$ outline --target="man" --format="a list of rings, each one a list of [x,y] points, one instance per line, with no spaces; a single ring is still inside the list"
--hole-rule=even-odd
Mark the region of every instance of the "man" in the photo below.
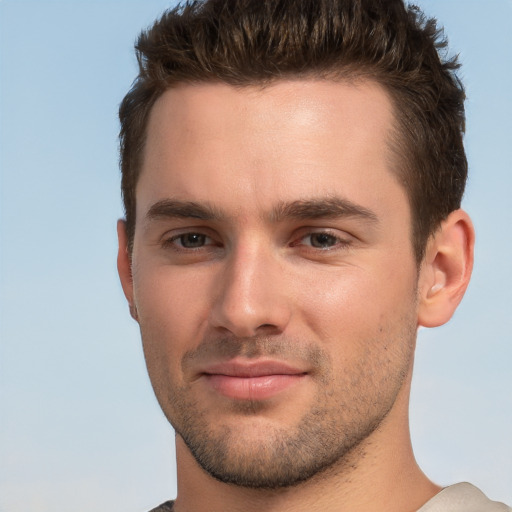
[[[441,61],[436,49],[443,46],[433,22],[399,0],[214,0],[192,3],[168,12],[137,41],[140,75],[120,107],[122,184],[127,220],[119,222],[119,273],[132,315],[140,326],[148,371],[159,403],[176,432],[178,497],[154,510],[199,511],[507,511],[507,506],[491,501],[470,484],[459,484],[442,490],[422,473],[413,456],[408,427],[408,406],[417,328],[440,326],[449,320],[465,292],[472,270],[474,234],[470,219],[460,207],[467,171],[462,136],[464,129],[463,89],[455,74],[457,61]]]

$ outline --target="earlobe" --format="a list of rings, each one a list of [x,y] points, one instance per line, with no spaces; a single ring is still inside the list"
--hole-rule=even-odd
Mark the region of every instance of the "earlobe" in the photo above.
[[[131,316],[137,321],[138,321],[137,309],[134,303],[133,284],[130,253],[128,247],[128,238],[126,232],[126,228],[125,221],[120,219],[117,223],[118,245],[117,267],[123,291],[128,302]]]
[[[472,223],[467,213],[460,209],[451,213],[432,236],[427,245],[425,257],[421,267],[418,285],[419,296],[418,325],[429,327],[434,327],[445,324],[452,316],[461,300],[468,286],[473,266],[474,230]]]

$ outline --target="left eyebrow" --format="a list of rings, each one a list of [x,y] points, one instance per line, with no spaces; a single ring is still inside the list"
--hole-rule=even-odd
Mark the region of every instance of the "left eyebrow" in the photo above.
[[[331,218],[353,217],[374,223],[378,223],[378,217],[374,212],[364,207],[346,199],[337,197],[330,197],[314,199],[300,200],[287,203],[281,203],[274,207],[271,213],[270,218],[272,222],[279,222],[286,219],[301,220]]]

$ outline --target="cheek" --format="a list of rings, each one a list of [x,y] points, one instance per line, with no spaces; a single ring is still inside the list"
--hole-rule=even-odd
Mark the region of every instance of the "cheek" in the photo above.
[[[346,268],[320,272],[301,275],[301,287],[300,300],[303,312],[310,322],[314,324],[316,329],[336,327],[342,329],[348,328],[351,324],[360,325],[359,316],[363,314],[365,309],[372,306],[368,300],[373,287],[371,277],[366,273],[358,269]]]
[[[134,276],[134,295],[137,308],[145,355],[147,360],[148,366],[173,367],[179,364],[182,355],[200,341],[207,316],[207,308],[204,300],[208,295],[207,286],[203,279],[190,273],[176,272],[172,268],[163,266],[157,269],[141,272]]]
[[[394,324],[400,325],[405,317],[409,318],[414,314],[415,302],[415,272],[413,268],[404,278],[403,268],[400,273],[390,262],[376,268],[350,267],[333,269],[333,271],[315,275],[309,274],[307,283],[302,275],[300,300],[303,319],[311,331],[319,334],[327,342],[342,343],[344,351],[362,345],[369,339],[377,340]]]

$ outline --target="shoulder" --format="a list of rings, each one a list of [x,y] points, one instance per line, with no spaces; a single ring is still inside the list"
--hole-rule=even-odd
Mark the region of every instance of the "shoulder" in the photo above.
[[[421,508],[418,512],[512,512],[512,509],[503,503],[493,501],[487,498],[484,493],[469,483],[460,483],[444,489]]]
[[[168,501],[155,508],[150,510],[149,512],[171,512],[173,511],[173,507],[174,501]]]

